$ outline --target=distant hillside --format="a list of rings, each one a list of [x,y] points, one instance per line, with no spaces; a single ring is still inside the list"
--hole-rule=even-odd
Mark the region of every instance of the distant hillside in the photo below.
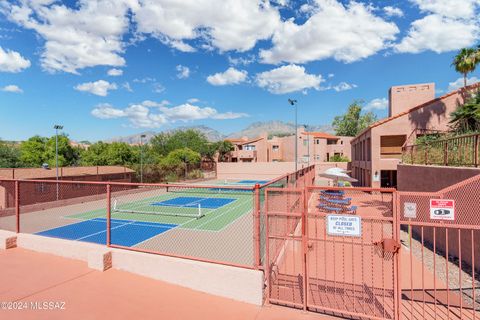
[[[246,128],[240,131],[225,135],[216,130],[206,126],[201,125],[199,126],[186,126],[180,127],[170,130],[162,131],[165,132],[169,132],[181,130],[192,129],[199,131],[205,134],[205,135],[209,141],[214,142],[222,140],[226,138],[238,138],[246,136],[250,138],[254,138],[264,133],[270,136],[290,134],[294,134],[294,124],[289,122],[275,121],[270,121],[266,122],[255,122],[251,124]],[[138,144],[140,141],[140,137],[142,134],[146,135],[144,142],[150,141],[154,136],[161,132],[148,131],[141,133],[127,136],[115,137],[104,142],[125,142],[131,144]],[[307,131],[318,131],[330,133],[333,133],[333,128],[328,125],[307,125],[306,127]]]
[[[263,133],[267,133],[267,135],[284,135],[289,133],[294,135],[295,131],[295,127],[294,123],[290,122],[276,121],[269,121],[267,122],[255,122],[251,124],[246,128],[240,131],[229,134],[227,138],[239,138],[245,136],[249,138],[253,138],[257,137]],[[306,131],[318,131],[330,133],[333,133],[333,128],[328,125],[306,125]]]
[[[203,133],[209,141],[214,142],[222,140],[226,137],[216,130],[206,126],[201,125],[199,126],[185,126],[176,128],[171,130],[166,130],[162,132],[172,132],[182,130],[193,129]],[[154,136],[161,132],[148,131],[141,133],[127,136],[115,137],[104,142],[123,142],[131,144],[138,144],[140,141],[140,137],[143,133],[145,135],[144,142],[150,141]]]

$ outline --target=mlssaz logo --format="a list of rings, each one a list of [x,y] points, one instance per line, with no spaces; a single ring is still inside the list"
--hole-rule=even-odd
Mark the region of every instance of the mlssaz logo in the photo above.
[[[440,216],[443,215],[448,215],[450,214],[450,210],[444,209],[438,209],[434,211],[434,215]]]

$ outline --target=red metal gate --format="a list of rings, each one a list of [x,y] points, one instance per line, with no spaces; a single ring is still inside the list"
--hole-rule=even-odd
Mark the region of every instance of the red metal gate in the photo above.
[[[477,242],[480,237],[479,199],[480,195],[480,175],[436,192],[397,192],[392,189],[307,187],[303,189],[267,189],[265,194],[266,212],[266,245],[265,268],[268,302],[306,310],[326,313],[349,318],[386,319],[480,319],[480,246]]]
[[[397,319],[399,298],[397,293],[398,243],[397,222],[394,218],[395,204],[395,194],[393,189],[339,188],[308,187],[304,190],[269,189],[266,195],[267,211],[267,254],[266,259],[267,295],[269,302],[293,307],[345,316],[375,319]],[[337,223],[342,227],[335,229]]]

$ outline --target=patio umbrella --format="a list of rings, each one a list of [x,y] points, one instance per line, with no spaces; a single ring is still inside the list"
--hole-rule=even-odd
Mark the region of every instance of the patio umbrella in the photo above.
[[[319,174],[319,176],[330,179],[334,180],[337,185],[339,180],[340,181],[357,182],[358,180],[351,177],[345,172],[348,172],[344,169],[336,167],[332,168],[327,169],[324,173]]]

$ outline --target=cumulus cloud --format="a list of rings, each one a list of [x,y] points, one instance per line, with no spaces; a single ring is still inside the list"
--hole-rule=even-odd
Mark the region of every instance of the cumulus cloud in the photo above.
[[[372,100],[365,105],[364,109],[369,111],[374,110],[386,110],[388,107],[388,100],[385,98],[376,98]]]
[[[321,75],[307,74],[304,67],[292,64],[284,66],[264,72],[260,73],[256,75],[256,82],[258,86],[265,89],[274,94],[281,94],[310,89],[314,89],[321,90],[320,85],[324,80]]]
[[[126,63],[121,55],[124,51],[124,46],[122,42],[122,36],[128,30],[129,20],[126,14],[135,1],[131,0],[92,0],[90,1],[79,1],[77,6],[70,8],[60,2],[52,1],[21,1],[4,4],[3,10],[8,19],[25,28],[33,30],[45,40],[44,46],[41,55],[41,66],[48,71],[62,71],[77,74],[79,69],[100,65],[117,66],[122,66]]]
[[[107,74],[110,76],[119,76],[123,75],[123,70],[114,68],[113,68],[109,70],[108,69]]]
[[[88,82],[80,84],[74,87],[74,89],[79,91],[88,92],[95,95],[102,96],[107,96],[110,89],[111,90],[116,90],[118,86],[114,83],[109,83],[108,81],[102,80],[97,80],[99,81],[92,82]]]
[[[16,73],[28,68],[31,64],[29,60],[21,56],[21,54],[15,51],[9,50],[8,49],[4,50],[0,45],[0,72],[9,72]]]
[[[418,53],[428,50],[438,53],[446,52],[473,45],[479,37],[480,28],[477,22],[473,20],[455,19],[441,16],[436,14],[432,14],[427,16],[412,23],[407,35],[395,47],[398,52]]]
[[[449,83],[448,87],[448,91],[453,91],[458,89],[464,86],[464,78],[462,77],[454,81]],[[476,77],[470,77],[472,78],[467,78],[467,85],[476,84],[474,83],[480,82],[480,79]]]
[[[383,9],[386,15],[390,17],[403,17],[404,15],[403,11],[399,8],[390,6],[387,6],[383,8]]]
[[[1,91],[15,93],[23,93],[23,90],[19,87],[16,85],[7,85],[1,88],[0,89]]]
[[[395,24],[384,20],[373,13],[370,6],[357,2],[351,2],[346,6],[334,0],[316,0],[312,9],[310,18],[304,23],[299,25],[292,19],[286,21],[276,29],[272,39],[273,48],[259,51],[262,62],[276,64],[281,62],[302,63],[330,58],[347,63],[359,60],[368,57],[389,46],[394,39],[399,30]]]
[[[418,53],[429,50],[439,53],[455,50],[464,47],[470,46],[480,39],[480,22],[478,17],[480,6],[480,1],[476,0],[455,1],[445,0],[411,0],[421,11],[426,13],[427,15],[412,22],[407,34],[395,48],[398,52]]]
[[[181,79],[185,79],[189,77],[190,75],[190,69],[188,67],[181,65],[177,65],[176,67],[177,73],[177,78]]]
[[[245,51],[253,48],[258,41],[270,38],[274,30],[280,22],[280,16],[277,10],[268,1],[248,0],[186,0],[173,2],[169,0],[140,0],[137,6],[132,7],[133,18],[137,24],[137,28],[139,32],[152,35],[164,43],[182,51],[189,51],[196,50],[187,41],[198,39],[208,45],[223,51],[235,50],[240,51]]]
[[[139,104],[133,104],[123,109],[116,108],[108,104],[102,104],[95,107],[91,113],[94,117],[102,119],[111,119],[124,118],[128,119],[133,127],[150,128],[157,128],[167,123],[179,121],[184,122],[206,119],[215,119],[219,120],[234,119],[248,116],[247,114],[230,112],[222,113],[211,107],[201,107],[186,103],[172,107],[168,107],[169,101],[163,101],[159,103],[152,101],[145,101]]]
[[[230,67],[224,72],[214,74],[207,77],[207,82],[208,82],[213,85],[218,86],[229,85],[234,84],[238,84],[246,81],[248,72],[243,70],[238,70],[232,67]]]

